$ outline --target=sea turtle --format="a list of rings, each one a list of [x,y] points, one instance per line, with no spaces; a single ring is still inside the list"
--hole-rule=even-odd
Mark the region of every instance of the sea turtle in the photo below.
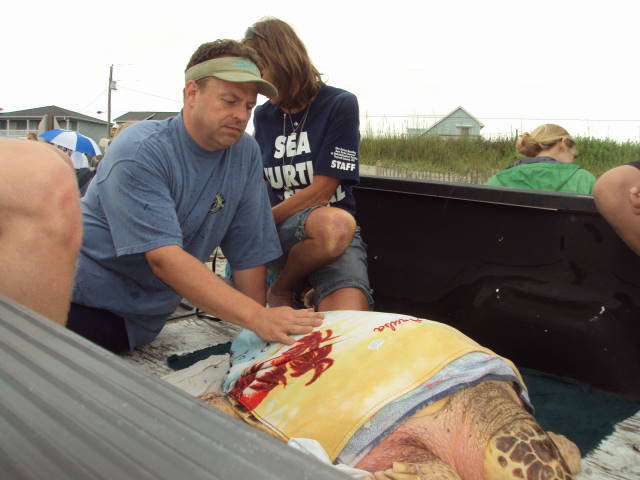
[[[323,325],[307,335],[300,336],[294,345],[268,344],[249,331],[242,332],[233,343],[233,363],[225,382],[225,395],[208,394],[201,398],[216,407],[284,441],[299,437],[315,439],[323,446],[331,459],[370,472],[375,479],[453,479],[476,480],[484,479],[569,480],[580,470],[580,454],[576,446],[563,436],[545,432],[531,413],[525,386],[514,365],[447,325],[409,316],[371,312],[327,312]]]
[[[577,447],[563,436],[544,431],[531,414],[526,411],[509,383],[491,380],[459,391],[427,409],[421,417],[418,413],[407,420],[375,447],[355,466],[376,473],[376,480],[386,479],[473,480],[478,479],[505,480],[510,479],[569,480],[580,470],[580,454]]]

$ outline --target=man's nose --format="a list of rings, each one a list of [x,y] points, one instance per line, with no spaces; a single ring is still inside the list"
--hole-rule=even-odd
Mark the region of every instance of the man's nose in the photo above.
[[[251,115],[251,109],[243,105],[239,105],[238,107],[234,109],[233,113],[235,118],[242,121],[243,122],[248,122],[249,119]]]

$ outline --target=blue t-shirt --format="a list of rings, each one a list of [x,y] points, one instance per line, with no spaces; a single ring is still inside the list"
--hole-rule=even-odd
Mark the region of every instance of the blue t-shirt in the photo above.
[[[345,90],[323,85],[310,107],[292,115],[285,114],[276,106],[268,102],[256,108],[254,116],[255,137],[261,149],[265,178],[270,186],[270,197],[272,205],[276,205],[296,192],[310,185],[315,174],[337,178],[342,181],[330,202],[332,206],[342,208],[355,216],[356,207],[351,185],[359,183],[359,110],[356,96]]]
[[[145,252],[168,245],[177,245],[201,261],[206,261],[216,246],[221,246],[233,269],[245,269],[264,264],[280,256],[281,251],[262,173],[259,149],[253,138],[246,134],[234,145],[226,149],[210,152],[199,147],[185,129],[181,115],[166,120],[140,122],[123,131],[110,146],[82,200],[84,234],[73,297],[73,302],[108,310],[124,318],[132,348],[153,340],[182,299],[174,290],[153,274],[144,256]]]

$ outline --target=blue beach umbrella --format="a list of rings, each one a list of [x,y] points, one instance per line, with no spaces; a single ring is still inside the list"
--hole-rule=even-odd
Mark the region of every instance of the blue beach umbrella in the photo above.
[[[101,154],[101,150],[94,140],[86,136],[74,131],[59,129],[51,129],[39,135],[42,138],[56,145],[64,147],[73,151],[81,152],[93,156]]]

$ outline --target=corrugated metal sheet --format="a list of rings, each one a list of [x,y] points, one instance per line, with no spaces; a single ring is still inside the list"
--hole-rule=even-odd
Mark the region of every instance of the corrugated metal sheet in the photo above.
[[[226,416],[168,384],[126,363],[117,357],[70,332],[0,296],[0,479],[35,479],[266,479],[341,479],[348,478],[335,470],[287,447],[278,441],[232,418]]]

